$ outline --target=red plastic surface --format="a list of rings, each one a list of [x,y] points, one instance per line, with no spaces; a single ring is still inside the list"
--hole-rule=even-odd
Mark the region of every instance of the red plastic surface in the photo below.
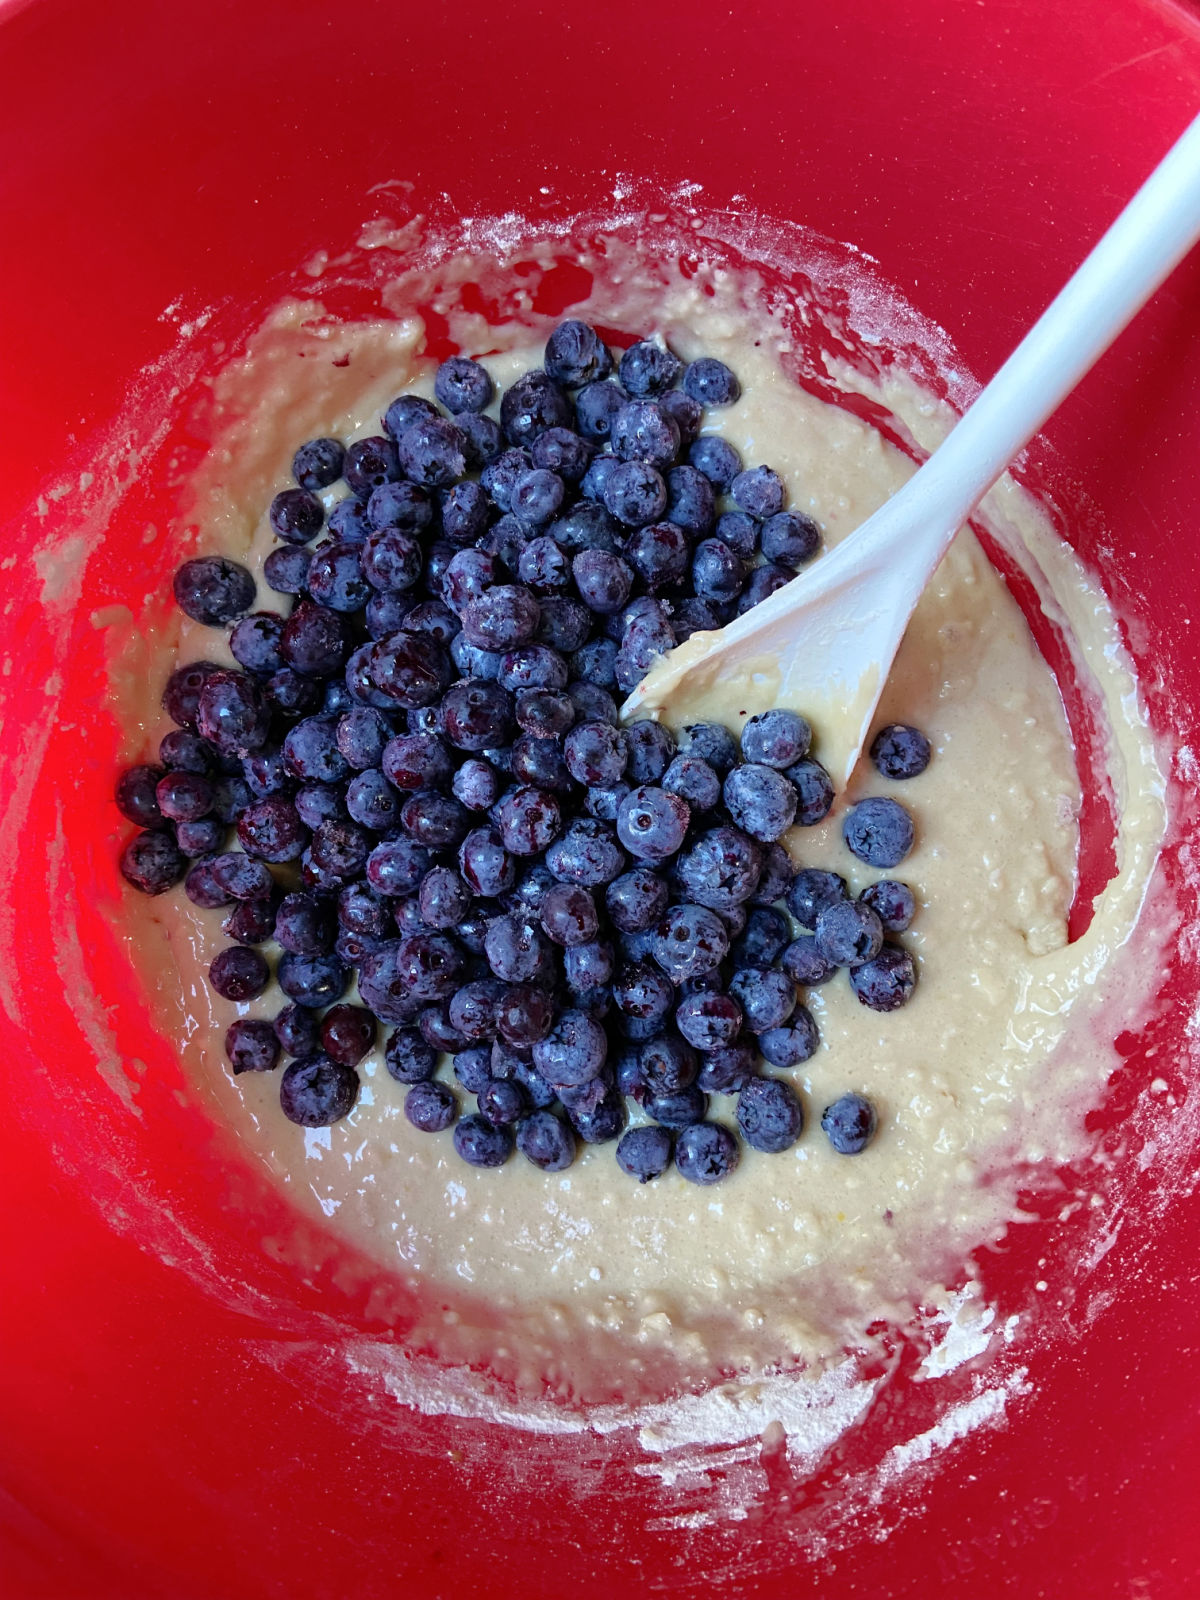
[[[514,206],[537,218],[604,204],[620,171],[671,185],[696,179],[713,207],[739,196],[866,249],[981,374],[989,373],[1200,103],[1200,27],[1193,12],[1149,0],[1015,0],[656,6],[612,0],[604,7],[272,3],[37,0],[0,7],[0,516],[0,652],[4,777],[0,826],[0,997],[5,1009],[0,1300],[0,1586],[6,1599],[333,1600],[409,1596],[707,1594],[715,1572],[731,1594],[888,1597],[977,1592],[1099,1600],[1191,1600],[1200,1568],[1198,1203],[1186,1180],[1164,1220],[1142,1222],[1137,1189],[1089,1293],[1112,1298],[1089,1322],[1065,1306],[1005,1427],[968,1437],[919,1493],[829,1552],[810,1533],[839,1491],[839,1459],[803,1490],[780,1461],[765,1461],[769,1490],[739,1526],[688,1530],[647,1525],[647,1486],[625,1445],[598,1440],[565,1470],[561,1442],[414,1415],[337,1376],[322,1349],[357,1335],[387,1337],[355,1278],[327,1259],[303,1281],[268,1259],[241,1216],[281,1207],[254,1179],[230,1174],[196,1116],[174,1100],[167,1048],[152,1039],[109,924],[117,818],[105,801],[116,735],[103,705],[103,643],[88,610],[124,601],[137,609],[170,569],[164,542],[142,543],[154,492],[123,506],[121,531],[88,566],[78,625],[65,632],[35,562],[40,543],[70,534],[71,499],[34,512],[35,498],[70,474],[126,400],[135,375],[172,348],[175,314],[262,304],[280,275],[384,206],[370,186],[395,177],[481,213]],[[1084,484],[1096,514],[1078,514],[1071,533],[1135,624],[1132,640],[1160,722],[1175,716],[1179,743],[1196,739],[1200,673],[1191,636],[1200,583],[1193,542],[1200,508],[1200,261],[1189,261],[1049,427],[1055,481]],[[1197,978],[1180,965],[1173,1010],[1128,1050],[1116,1097],[1132,1108],[1155,1072],[1185,1097],[1178,1048]],[[80,960],[112,999],[107,1017],[81,1013],[71,980]],[[138,1118],[127,1116],[96,1062],[119,1075],[136,1058]],[[42,752],[47,697],[58,716]],[[1012,1271],[1033,1273],[1015,1238]]]

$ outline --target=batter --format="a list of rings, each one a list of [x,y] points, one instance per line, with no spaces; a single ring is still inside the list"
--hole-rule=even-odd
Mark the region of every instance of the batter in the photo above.
[[[218,1000],[204,982],[224,913],[199,911],[178,891],[149,902],[130,895],[127,936],[194,1085],[296,1201],[420,1291],[427,1310],[412,1339],[454,1360],[476,1361],[527,1389],[590,1400],[658,1393],[681,1383],[781,1366],[816,1367],[861,1344],[872,1323],[902,1321],[963,1274],[971,1249],[999,1237],[1015,1213],[1018,1186],[1075,1151],[1112,1061],[1097,999],[1135,917],[1162,824],[1157,771],[1109,632],[1113,621],[1033,504],[1008,483],[990,501],[1014,541],[1034,549],[1094,666],[1114,730],[1113,759],[1121,806],[1118,874],[1100,898],[1088,935],[1068,946],[1065,921],[1073,897],[1079,792],[1072,747],[1056,685],[1017,606],[969,531],[961,533],[920,604],[880,703],[878,720],[914,723],[933,739],[935,758],[920,778],[890,785],[864,762],[845,798],[891,793],[913,812],[918,843],[899,871],[919,903],[905,943],[919,958],[920,982],[908,1007],[882,1016],[859,1005],[842,974],[806,997],[822,1036],[817,1055],[790,1075],[809,1118],[799,1144],[779,1156],[745,1150],[739,1170],[715,1190],[699,1190],[672,1173],[643,1188],[617,1171],[612,1146],[586,1147],[568,1171],[547,1176],[517,1157],[497,1171],[470,1168],[455,1157],[449,1137],[412,1129],[378,1049],[360,1067],[364,1088],[353,1114],[330,1128],[304,1131],[278,1110],[278,1073],[231,1077],[221,1043],[234,1015],[273,1015],[285,1001],[276,988],[246,1007]],[[274,542],[264,512],[305,438],[374,434],[382,408],[405,388],[431,395],[435,361],[425,355],[419,318],[337,325],[311,301],[281,306],[216,384],[217,441],[193,485],[190,553],[221,551],[257,569]],[[741,402],[707,414],[705,426],[784,477],[791,507],[814,515],[831,544],[850,532],[912,472],[910,460],[850,412],[807,395],[785,375],[786,332],[757,307],[751,279],[714,268],[645,285],[613,258],[574,315],[643,336],[660,331],[683,359],[716,355],[740,377]],[[541,358],[539,319],[495,329],[450,304],[450,325],[465,354],[482,356],[500,389]],[[878,1107],[881,1132],[861,1157],[835,1155],[817,1126],[823,1107],[852,1088]],[[798,863],[840,871],[854,892],[880,875],[861,866],[840,841],[841,805],[821,827],[793,830],[785,842]],[[156,699],[176,652],[164,647],[158,679],[127,698],[126,719],[143,724],[148,749],[166,729]],[[929,445],[946,422],[929,400],[898,388],[880,396]],[[181,621],[177,658],[229,660],[221,632]],[[734,1101],[715,1096],[711,1116],[731,1124]],[[709,712],[736,725],[737,707],[717,702]],[[259,606],[282,603],[264,584]]]

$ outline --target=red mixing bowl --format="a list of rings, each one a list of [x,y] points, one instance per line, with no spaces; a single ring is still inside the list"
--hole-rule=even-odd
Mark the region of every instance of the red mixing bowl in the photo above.
[[[1038,1330],[1001,1425],[971,1430],[893,1492],[847,1504],[861,1466],[851,1437],[806,1476],[769,1439],[747,1453],[756,1487],[737,1522],[709,1514],[733,1466],[727,1453],[667,1491],[630,1436],[565,1438],[410,1410],[343,1359],[395,1341],[354,1261],[312,1231],[312,1269],[301,1275],[262,1247],[287,1210],[177,1095],[178,1065],[153,1029],[112,928],[120,822],[108,796],[122,736],[105,701],[105,619],[114,605],[153,616],[172,566],[160,456],[130,485],[120,418],[173,419],[173,448],[189,448],[176,393],[220,359],[213,341],[249,327],[307,259],[395,201],[379,183],[407,179],[413,209],[446,193],[465,216],[515,209],[537,222],[610,206],[620,173],[666,193],[695,182],[711,208],[754,206],[865,250],[981,376],[990,373],[1200,105],[1200,16],[1167,0],[776,3],[563,7],[198,0],[186,7],[144,0],[0,2],[0,646],[4,779],[0,800],[0,998],[5,1012],[0,1301],[0,1587],[7,1600],[374,1600],[378,1597],[692,1595],[931,1597],[970,1588],[993,1595],[1186,1600],[1200,1583],[1197,1201],[1188,1024],[1199,985],[1185,941],[1152,1026],[1124,1038],[1103,1121],[1115,1160],[1130,1167],[1102,1260],[1075,1274],[1070,1218],[1060,1223]],[[1187,262],[1048,427],[1024,472],[1071,508],[1066,532],[1118,601],[1157,725],[1181,750],[1197,739],[1200,673],[1191,633],[1200,593],[1200,259]],[[1027,1285],[1037,1278],[1046,1229],[1014,1230],[996,1274]],[[1154,1123],[1159,1155],[1148,1154],[1140,1108],[1157,1077],[1178,1109]],[[1084,866],[1093,884],[1105,866],[1099,822]],[[1177,840],[1167,865],[1187,892],[1187,842]],[[180,327],[215,306],[213,321],[180,346]],[[885,1406],[907,1407],[903,1384],[884,1389]],[[905,1418],[872,1417],[880,1437]]]

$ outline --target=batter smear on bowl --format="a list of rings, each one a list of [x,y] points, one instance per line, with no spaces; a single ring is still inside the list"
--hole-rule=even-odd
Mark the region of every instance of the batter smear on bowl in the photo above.
[[[918,609],[883,697],[870,752],[837,802],[820,760],[822,730],[771,706],[769,680],[718,686],[701,724],[618,723],[617,706],[661,651],[751,605],[859,523],[913,470],[909,458],[848,408],[795,384],[785,324],[765,310],[753,273],[713,262],[641,273],[614,242],[569,317],[488,322],[463,307],[462,284],[484,269],[466,258],[441,268],[439,305],[461,354],[436,360],[419,316],[339,324],[311,303],[283,304],[218,380],[215,445],[191,485],[195,544],[175,583],[182,618],[164,721],[144,707],[149,762],[120,781],[122,811],[148,830],[126,849],[125,875],[155,896],[130,906],[130,933],[195,1082],[301,1204],[429,1296],[427,1343],[527,1386],[587,1398],[781,1366],[820,1367],[961,1279],[971,1249],[1001,1236],[1031,1171],[1071,1156],[1109,1065],[1096,1022],[1096,973],[1133,924],[1161,820],[1146,737],[1126,714],[1114,722],[1114,752],[1127,756],[1117,872],[1085,936],[1068,945],[1080,790],[1059,692],[1018,607],[970,531],[962,531]],[[1034,550],[1087,648],[1111,623],[1033,502],[1008,482],[992,495],[1015,539]],[[885,399],[917,435],[942,419],[899,381]],[[1110,707],[1128,687],[1119,660],[1101,648]]]

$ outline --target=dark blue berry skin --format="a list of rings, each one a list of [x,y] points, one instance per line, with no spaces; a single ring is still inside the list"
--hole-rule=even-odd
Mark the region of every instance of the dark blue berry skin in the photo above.
[[[503,652],[532,641],[540,619],[540,608],[537,600],[530,590],[522,586],[500,584],[468,602],[462,613],[463,630],[469,642],[487,650]]]
[[[425,488],[445,487],[462,476],[466,468],[464,440],[455,423],[441,416],[420,418],[399,436],[396,445],[396,453],[401,470],[410,481]]]
[[[568,1112],[572,1126],[582,1140],[590,1144],[603,1144],[619,1138],[627,1123],[627,1112],[624,1098],[613,1088],[609,1088],[595,1106],[580,1107]]]
[[[162,706],[174,723],[183,728],[194,729],[197,720],[199,698],[204,686],[212,675],[225,669],[207,661],[199,661],[180,666],[173,671],[168,679],[162,698]]]
[[[442,702],[442,722],[446,738],[457,749],[469,752],[480,752],[503,745],[512,733],[512,699],[510,694],[497,683],[480,680],[467,680],[454,684],[446,693]]]
[[[454,775],[452,789],[456,798],[472,812],[487,812],[499,799],[502,789],[502,780],[500,774],[484,760],[471,760],[465,761]]]
[[[590,610],[607,616],[619,612],[625,605],[632,591],[634,575],[629,565],[619,556],[597,549],[587,549],[575,556],[572,563],[572,573],[581,598]]]
[[[384,433],[394,442],[409,428],[420,419],[440,416],[437,406],[426,398],[410,394],[406,394],[399,397],[388,406],[383,418]]]
[[[558,652],[545,645],[536,643],[521,646],[504,653],[496,680],[501,688],[511,692],[536,688],[565,690],[569,677],[567,663]]]
[[[355,1067],[374,1046],[377,1026],[375,1017],[364,1008],[348,1004],[334,1005],[325,1015],[321,1024],[321,1039],[325,1053],[334,1061],[344,1067]]]
[[[617,835],[621,843],[630,854],[652,865],[661,864],[676,853],[683,842],[690,820],[690,809],[678,795],[652,785],[642,785],[632,790],[619,807],[617,821]]]
[[[197,726],[201,736],[209,740],[222,755],[242,755],[259,749],[265,744],[270,732],[270,706],[257,681],[245,673],[230,670],[213,673],[207,679],[200,693],[197,711]]]
[[[693,812],[711,811],[721,799],[721,781],[714,769],[701,759],[690,754],[674,758],[662,780],[663,788],[683,799]]]
[[[502,453],[504,446],[504,436],[499,424],[491,417],[477,414],[459,413],[456,420],[464,438],[468,464],[471,468],[485,467]]]
[[[505,512],[511,512],[511,497],[514,486],[521,476],[532,468],[532,458],[527,450],[520,448],[511,448],[506,450],[485,468],[480,477],[480,484],[490,496],[495,505]]]
[[[302,822],[311,829],[317,828],[322,822],[336,818],[343,818],[347,815],[341,790],[328,783],[310,783],[301,785],[292,799]]]
[[[485,368],[477,362],[462,356],[454,356],[442,362],[435,375],[434,390],[436,399],[452,414],[483,412],[491,401],[494,391],[492,380]]]
[[[932,748],[929,739],[915,727],[901,724],[888,724],[876,734],[870,746],[870,757],[882,775],[893,780],[902,780],[917,776],[925,770],[931,758]]]
[[[289,1120],[303,1127],[324,1127],[342,1119],[353,1109],[359,1091],[359,1078],[354,1069],[335,1062],[325,1054],[320,1053],[296,1059],[285,1069],[280,1086],[280,1106]]]
[[[516,879],[516,866],[512,856],[504,847],[503,840],[495,827],[481,827],[467,834],[459,848],[458,855],[459,870],[473,892],[485,898],[494,898],[512,888]]]
[[[563,591],[569,587],[572,577],[570,560],[565,551],[549,535],[531,539],[521,552],[516,573],[521,581],[541,596]]]
[[[655,931],[652,947],[654,958],[672,980],[678,982],[715,971],[727,953],[729,940],[726,929],[715,912],[697,905],[680,905],[669,910]]]
[[[692,560],[692,580],[696,595],[701,598],[720,603],[734,600],[741,592],[746,580],[746,569],[741,557],[719,539],[710,538],[701,541],[695,549]]]
[[[366,519],[369,526],[362,542],[373,532],[394,529],[414,536],[429,527],[433,514],[430,498],[424,489],[411,482],[387,481],[372,491],[366,506]]]
[[[262,944],[273,937],[278,897],[273,896],[269,899],[239,902],[222,922],[222,931],[235,942],[248,945]]]
[[[277,537],[286,543],[298,545],[306,544],[320,532],[325,520],[324,508],[319,498],[304,488],[284,490],[273,498],[269,511],[269,522]]]
[[[457,552],[447,566],[442,583],[442,597],[455,613],[461,614],[469,603],[480,598],[501,582],[501,566],[494,557],[478,549],[470,548]]]
[[[353,494],[361,499],[369,501],[373,491],[385,483],[399,481],[400,471],[395,445],[389,438],[373,436],[355,442],[348,447],[344,464],[343,475]]]
[[[437,1053],[452,1053],[467,1047],[468,1042],[454,1027],[449,1019],[448,1005],[444,1001],[419,1008],[416,1020],[421,1035]],[[408,1015],[405,1020],[406,1027],[413,1019]]]
[[[659,396],[659,403],[664,411],[675,423],[680,433],[681,449],[687,450],[698,435],[703,416],[703,407],[689,395],[680,390],[669,390]]]
[[[612,639],[600,638],[587,643],[574,653],[571,660],[571,667],[578,679],[602,688],[616,687],[615,673],[618,645]]]
[[[569,427],[573,419],[573,406],[562,388],[544,371],[534,370],[517,379],[504,394],[501,401],[500,423],[505,434],[513,447],[526,447],[550,427]]]
[[[807,755],[812,739],[812,728],[805,718],[793,711],[776,708],[750,718],[742,729],[741,744],[743,760],[779,769],[789,768]]]
[[[446,648],[430,637],[398,633],[370,647],[368,660],[369,680],[391,708],[398,707],[413,711],[434,705],[445,693],[455,674]]]
[[[452,1060],[456,1079],[468,1093],[480,1094],[492,1080],[490,1068],[491,1062],[491,1044],[476,1046],[457,1052]]]
[[[663,470],[670,466],[678,453],[680,444],[679,431],[674,419],[652,400],[631,400],[617,412],[612,422],[610,439],[613,453],[624,461],[641,461]]]
[[[734,480],[742,470],[742,460],[737,450],[720,437],[710,435],[695,439],[688,453],[689,463],[704,475],[719,492],[728,492]]]
[[[409,1084],[428,1081],[436,1071],[437,1053],[415,1028],[396,1028],[390,1036],[384,1051],[385,1064],[390,1075],[398,1082]]]
[[[180,823],[176,825],[176,843],[181,853],[190,859],[205,856],[220,849],[225,837],[227,825],[215,816],[208,816],[193,822]]]
[[[295,546],[282,546],[270,552],[264,561],[263,576],[269,588],[278,593],[298,595],[304,591],[311,557],[309,550]]]
[[[209,626],[221,626],[248,610],[254,603],[256,589],[253,575],[244,567],[223,557],[203,556],[184,563],[174,575],[173,590],[177,604],[192,619]]]
[[[516,1145],[519,1152],[534,1165],[544,1172],[558,1172],[571,1165],[575,1157],[577,1145],[575,1133],[569,1125],[545,1109],[538,1109],[518,1122],[516,1133]]]
[[[708,1112],[708,1097],[697,1085],[693,1084],[677,1092],[650,1097],[646,1102],[645,1111],[657,1123],[674,1131],[701,1122]]]
[[[739,1129],[747,1143],[756,1149],[769,1153],[779,1153],[795,1144],[803,1131],[804,1117],[802,1105],[790,1085],[781,1079],[759,1077],[748,1082],[738,1095],[737,1118]]]
[[[626,731],[629,753],[625,778],[633,784],[654,784],[660,782],[676,752],[676,743],[673,734],[666,726],[646,718],[632,724]]]
[[[378,844],[367,857],[366,874],[369,884],[380,894],[388,898],[399,898],[415,892],[430,865],[430,854],[426,847],[407,837],[394,837]]]
[[[320,1035],[318,1019],[311,1009],[291,1004],[282,1009],[273,1020],[272,1026],[282,1049],[289,1056],[302,1056],[318,1053]]]
[[[178,823],[197,821],[211,812],[215,798],[214,785],[209,778],[188,771],[172,771],[163,775],[156,785],[155,796],[161,816]]]
[[[745,561],[751,561],[759,548],[760,526],[757,520],[740,511],[722,513],[716,520],[715,537]]]
[[[693,536],[703,536],[712,530],[715,519],[715,507],[713,487],[707,478],[691,465],[681,465],[671,468],[667,475],[668,499],[667,520],[681,527]]]
[[[733,996],[714,991],[704,991],[684,997],[675,1013],[676,1024],[684,1038],[696,1048],[706,1052],[722,1049],[734,1043],[740,1033],[743,1021],[742,1007]]]
[[[730,957],[735,969],[747,966],[769,967],[775,965],[791,940],[790,924],[786,916],[774,907],[756,906],[749,911],[746,926],[742,933],[731,945]]]
[[[835,965],[852,967],[873,959],[879,952],[883,939],[883,929],[879,917],[871,907],[860,900],[840,899],[825,907],[818,915],[815,928],[815,938],[820,953]]]
[[[736,1093],[749,1081],[759,1074],[754,1046],[744,1039],[733,1044],[705,1054],[702,1059],[697,1081],[699,1087],[707,1093]]]
[[[798,799],[795,821],[798,826],[814,826],[825,818],[832,807],[835,796],[832,781],[827,771],[817,760],[809,758],[801,761],[787,769],[787,777],[797,791]]]
[[[838,969],[820,951],[813,936],[805,935],[792,942],[784,951],[780,959],[784,970],[796,983],[804,987],[814,987],[827,982]]]
[[[769,767],[748,762],[730,772],[723,785],[723,798],[734,823],[753,838],[765,843],[777,841],[794,822],[797,805],[796,791],[786,776]]]
[[[397,826],[401,818],[401,809],[399,797],[378,769],[372,768],[357,774],[350,782],[346,791],[346,808],[352,820],[362,827],[377,833],[385,832]]]
[[[577,600],[559,595],[550,595],[540,599],[541,613],[536,639],[563,653],[570,653],[581,647],[586,641],[591,630],[591,618],[585,606]]]
[[[736,604],[736,614],[741,615],[785,586],[794,576],[788,570],[774,563],[764,563],[751,572],[745,588]]]
[[[761,520],[773,517],[782,510],[784,494],[782,481],[773,470],[765,465],[743,470],[735,479],[730,487],[730,494],[736,505],[745,512]]]
[[[393,736],[391,725],[379,712],[367,707],[355,707],[341,716],[335,730],[335,741],[339,751],[349,767],[357,771],[381,766],[385,748]]]
[[[442,644],[447,644],[459,632],[459,624],[452,610],[441,599],[432,598],[421,601],[406,613],[402,630],[409,634],[429,637]]]
[[[241,617],[230,633],[230,649],[240,666],[247,671],[266,676],[275,672],[283,666],[280,644],[285,620],[274,612],[258,612]]]
[[[458,1102],[452,1091],[444,1084],[434,1080],[428,1079],[415,1082],[404,1098],[404,1115],[411,1124],[420,1131],[430,1133],[443,1131],[454,1122],[458,1109]]]
[[[145,831],[135,836],[124,848],[119,863],[122,874],[131,885],[148,895],[162,894],[183,878],[188,869],[188,861],[166,829]]]
[[[546,343],[544,361],[545,371],[554,381],[566,388],[579,388],[606,378],[612,370],[612,357],[594,328],[578,320],[569,320],[557,325]]]
[[[263,992],[269,981],[270,971],[265,959],[257,950],[245,946],[235,945],[220,951],[209,966],[209,982],[214,991],[223,998],[237,1002],[244,1002],[255,998]]]
[[[690,363],[686,369],[683,378],[683,387],[686,393],[703,406],[720,406],[736,402],[741,392],[737,378],[725,364],[711,357],[704,357]]]
[[[594,887],[610,882],[621,873],[627,862],[610,827],[590,817],[579,817],[570,824],[561,838],[550,847],[546,854],[546,866],[559,881]],[[547,746],[550,741],[536,741],[539,746]]]
[[[452,930],[469,915],[471,904],[471,893],[459,874],[449,867],[435,867],[430,870],[422,880],[419,891],[419,908],[423,920],[431,929]]]
[[[532,688],[519,691],[516,696],[514,710],[515,719],[522,732],[534,738],[559,738],[568,732],[574,723],[576,714],[574,704],[568,695],[560,691],[543,688]]]
[[[870,1142],[876,1131],[877,1119],[875,1109],[865,1097],[852,1092],[842,1096],[824,1111],[821,1118],[821,1126],[834,1150],[841,1154],[850,1155],[861,1153]]]
[[[910,999],[916,984],[916,967],[912,955],[900,946],[885,944],[873,960],[851,969],[850,974],[851,987],[859,1001],[870,1009],[882,1012],[896,1010]]]
[[[478,1109],[482,1117],[491,1125],[505,1127],[518,1121],[524,1113],[527,1103],[523,1090],[515,1081],[491,1081],[478,1094]]]
[[[761,877],[763,856],[762,848],[742,830],[722,825],[702,833],[678,862],[678,873],[680,882],[692,900],[724,915],[745,903],[754,893]]]
[[[332,717],[321,716],[303,719],[292,727],[284,739],[283,752],[287,767],[303,782],[331,784],[345,779],[350,771],[349,765],[338,746],[337,733],[339,720]]]
[[[287,665],[299,672],[313,676],[330,677],[337,673],[346,662],[350,647],[346,626],[340,614],[323,606],[303,601],[286,621],[281,639],[281,651]]]
[[[214,858],[208,865],[212,878],[228,899],[245,900],[264,900],[270,898],[276,891],[275,880],[265,862],[251,858],[241,853],[230,852]]]
[[[673,1141],[671,1133],[666,1126],[642,1126],[628,1130],[622,1136],[616,1149],[616,1161],[622,1171],[644,1184],[663,1175],[671,1163]]]
[[[333,1004],[341,998],[346,989],[348,978],[347,970],[335,956],[326,954],[310,956],[287,952],[280,958],[277,974],[279,985],[288,998],[299,1005],[317,1009]]]
[[[158,784],[163,778],[162,766],[131,766],[117,780],[116,798],[118,812],[140,827],[153,827],[163,819],[162,811],[158,810]],[[190,734],[189,738],[195,738],[195,734]]]
[[[578,431],[586,440],[602,443],[610,437],[613,418],[628,401],[629,395],[614,382],[597,381],[583,387],[575,397],[575,421]]]
[[[533,1064],[545,1080],[554,1087],[580,1085],[595,1077],[603,1068],[607,1052],[607,1043],[604,1031],[598,1024],[578,1010],[569,1009],[560,1013],[550,1033],[533,1046]]]
[[[297,672],[293,668],[284,666],[265,680],[264,688],[268,699],[273,706],[286,717],[302,716],[314,713],[323,707],[325,698],[320,680]]]
[[[491,519],[492,509],[488,496],[480,484],[467,479],[444,490],[441,501],[443,531],[446,538],[455,544],[471,545],[485,533]]]
[[[871,866],[887,869],[897,866],[908,854],[914,843],[914,829],[911,817],[902,805],[888,798],[875,797],[859,802],[847,815],[843,824],[843,836],[852,853]]]
[[[661,474],[649,463],[639,460],[625,460],[618,462],[606,476],[602,492],[602,500],[607,511],[619,522],[629,527],[639,527],[660,520],[665,512],[668,500],[667,486]],[[597,469],[595,462],[588,475]]]
[[[838,874],[815,868],[804,868],[797,872],[787,896],[790,911],[800,926],[810,932],[814,932],[819,915],[827,906],[848,897],[848,888],[844,879]]]
[[[363,543],[373,528],[369,520],[367,504],[353,496],[347,496],[336,503],[329,513],[328,522],[329,533],[337,542],[358,545]],[[275,551],[277,557],[285,552]]]
[[[782,1026],[793,1013],[796,1003],[795,983],[785,973],[775,968],[743,968],[734,975],[729,984],[729,994],[741,1004],[748,1030],[757,1034]]]
[[[522,1049],[536,1045],[548,1036],[555,1021],[553,1001],[547,992],[530,985],[502,986],[497,1008],[497,1027],[502,1038],[509,1044]]]
[[[810,1059],[818,1047],[819,1037],[815,1021],[806,1007],[797,1005],[786,1025],[764,1031],[758,1035],[758,1046],[765,1060],[776,1068],[789,1069]]]
[[[541,925],[547,936],[556,944],[564,948],[585,944],[595,938],[599,927],[599,922],[593,897],[586,888],[574,883],[556,882],[545,890],[539,910]]]
[[[769,561],[796,570],[814,557],[821,544],[820,528],[812,518],[794,511],[780,511],[768,517],[762,528],[760,543],[763,556]]]
[[[421,574],[423,557],[420,545],[415,536],[396,528],[383,528],[373,531],[361,548],[359,559],[361,573],[371,587],[384,592],[401,592],[413,588]]]
[[[303,955],[327,954],[332,948],[335,936],[335,918],[332,905],[327,899],[305,891],[285,895],[275,915],[274,936],[284,950]]]
[[[625,558],[650,592],[677,584],[688,571],[691,555],[687,537],[682,528],[669,520],[652,524],[632,532],[625,546]]]
[[[539,854],[550,845],[562,830],[562,814],[554,797],[532,786],[522,786],[503,798],[498,806],[496,820],[505,848],[515,855],[528,856]]]
[[[274,1028],[269,1022],[243,1016],[230,1024],[226,1034],[226,1055],[234,1072],[268,1072],[278,1065],[280,1050]]]
[[[679,1131],[675,1146],[675,1163],[680,1175],[689,1181],[702,1186],[709,1186],[723,1180],[735,1170],[740,1154],[736,1139],[723,1125],[701,1121]]]
[[[902,932],[909,926],[915,914],[916,904],[912,891],[905,884],[892,880],[883,879],[863,890],[859,897],[860,901],[871,907],[878,917],[884,930],[888,932]]]
[[[330,544],[317,548],[309,564],[307,586],[314,600],[336,612],[351,613],[361,610],[372,596],[372,587],[364,576],[361,561],[362,546],[347,544]],[[250,662],[238,657],[249,670],[256,670]],[[251,619],[245,619],[238,625],[241,630]]]
[[[664,1024],[675,1004],[675,991],[671,981],[651,962],[639,962],[624,967],[620,975],[612,985],[613,998],[618,1008],[627,1015],[646,1021]]]
[[[534,441],[530,452],[534,468],[551,471],[565,483],[575,485],[581,482],[593,458],[594,450],[579,434],[567,428],[556,427],[547,430]]]
[[[292,460],[292,475],[303,490],[313,492],[331,485],[341,478],[346,451],[340,441],[325,436],[308,441],[297,450]]]
[[[660,394],[673,386],[683,370],[683,363],[669,350],[651,341],[642,341],[628,348],[621,357],[618,370],[620,382],[631,396],[642,397]]]
[[[510,772],[515,781],[532,785],[562,796],[573,796],[577,789],[564,762],[558,741],[551,739],[532,739],[527,735],[523,735],[513,743],[506,762],[504,750],[500,749],[485,751],[487,758],[498,770]]]
[[[450,755],[443,741],[434,733],[408,733],[398,735],[387,743],[383,751],[382,766],[384,774],[395,787],[404,790],[434,789],[447,786],[455,770]]]

